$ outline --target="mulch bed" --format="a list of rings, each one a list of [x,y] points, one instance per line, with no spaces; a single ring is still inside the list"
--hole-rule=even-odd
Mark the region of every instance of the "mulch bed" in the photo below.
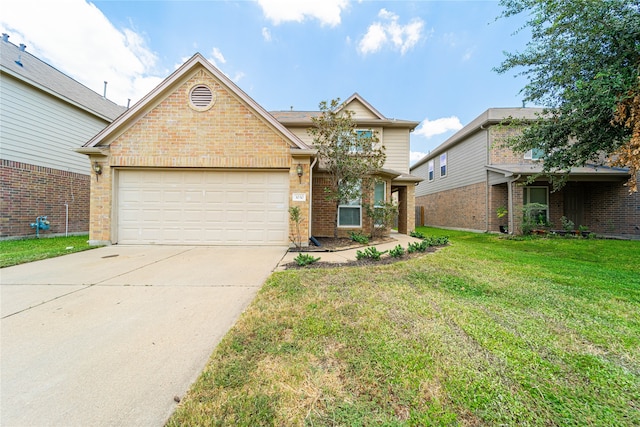
[[[423,252],[406,253],[401,257],[395,258],[385,254],[377,261],[369,259],[354,260],[340,263],[319,261],[305,266],[299,266],[296,262],[291,262],[283,265],[287,270],[292,269],[296,270],[300,269],[350,267],[377,265],[384,265],[419,257],[425,254],[435,252],[438,247],[429,247]],[[322,252],[332,252],[377,245],[396,240],[391,238],[372,239],[366,244],[360,244],[349,239],[345,238],[317,238],[321,246],[319,247],[311,246],[299,252],[307,253],[316,257],[322,257]],[[293,249],[292,252],[297,252]]]

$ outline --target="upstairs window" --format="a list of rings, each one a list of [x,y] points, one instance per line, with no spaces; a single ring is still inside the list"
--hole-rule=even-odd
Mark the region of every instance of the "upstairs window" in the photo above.
[[[447,175],[447,153],[444,153],[440,155],[440,176],[443,177]]]
[[[544,151],[540,149],[532,149],[527,151],[524,155],[524,159],[529,160],[538,160],[542,159],[544,155]]]
[[[434,179],[435,174],[434,173],[434,160],[430,160],[428,163],[428,181],[433,181]]]

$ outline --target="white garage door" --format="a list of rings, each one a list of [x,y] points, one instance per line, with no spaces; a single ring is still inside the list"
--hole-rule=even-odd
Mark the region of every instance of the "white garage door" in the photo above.
[[[133,170],[121,170],[118,175],[117,220],[118,242],[124,244],[280,245],[288,244],[288,172],[274,172]]]

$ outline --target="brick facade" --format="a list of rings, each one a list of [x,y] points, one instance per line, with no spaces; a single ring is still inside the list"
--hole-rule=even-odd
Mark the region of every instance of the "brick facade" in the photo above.
[[[135,167],[258,170],[272,169],[289,170],[289,193],[303,193],[309,200],[309,178],[310,154],[292,157],[290,143],[243,103],[238,100],[229,90],[203,68],[199,68],[192,73],[159,103],[146,111],[128,129],[113,140],[104,155],[91,155],[91,162],[100,162],[103,172],[92,184],[90,240],[94,243],[106,243],[112,241],[111,236],[114,228],[112,207],[115,179],[113,173],[120,168]],[[193,86],[204,84],[213,90],[215,102],[212,107],[204,111],[199,111],[191,107],[188,93]],[[308,242],[309,216],[308,202],[290,202],[290,206],[299,206],[303,220],[300,225],[302,242]],[[298,163],[303,166],[303,176],[298,178],[297,171]],[[290,236],[296,233],[295,224],[289,223]]]
[[[333,237],[337,219],[337,210],[335,202],[327,199],[325,189],[329,187],[331,183],[329,177],[325,174],[319,173],[313,176],[313,208],[312,235],[316,237]],[[365,194],[363,198],[362,207],[362,227],[342,227],[338,228],[338,238],[349,237],[350,232],[358,232],[367,235],[371,235],[372,227],[372,219],[367,215],[365,205],[371,203],[372,195]],[[391,200],[391,186],[388,180],[386,182],[386,200]]]
[[[35,230],[29,225],[34,222],[37,216],[46,215],[50,223],[50,229],[46,231],[40,231],[40,235],[53,235],[69,233],[84,233],[89,231],[89,198],[90,176],[44,167],[6,160],[0,160],[0,181],[1,186],[0,201],[0,238],[12,237],[35,236]],[[68,207],[68,230],[67,227],[67,205]]]
[[[416,205],[424,207],[424,224],[430,226],[467,229],[480,230],[484,230],[486,226],[486,183],[478,183],[458,188],[422,196],[415,198]]]

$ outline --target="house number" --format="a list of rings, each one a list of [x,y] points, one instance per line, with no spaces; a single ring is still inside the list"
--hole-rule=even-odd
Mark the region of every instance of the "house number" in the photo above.
[[[302,202],[306,201],[306,193],[293,193],[292,196],[292,200],[295,202]]]

